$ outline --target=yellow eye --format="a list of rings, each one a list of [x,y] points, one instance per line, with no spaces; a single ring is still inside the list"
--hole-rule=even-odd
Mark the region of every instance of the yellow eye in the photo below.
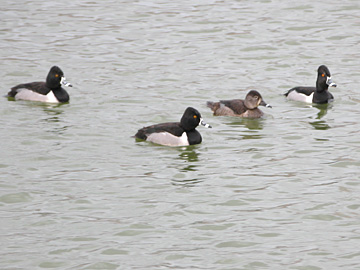
[[[58,76],[59,78],[59,74],[55,74],[56,79]]]
[[[196,119],[197,117],[197,115],[194,115],[193,118]]]
[[[325,77],[325,74],[320,75],[323,77]]]

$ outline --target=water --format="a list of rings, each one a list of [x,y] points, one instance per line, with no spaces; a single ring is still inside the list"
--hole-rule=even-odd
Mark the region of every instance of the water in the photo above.
[[[17,83],[44,80],[51,65],[59,65],[74,87],[68,89],[72,102],[62,105],[50,105],[1,99],[0,212],[1,269],[298,269],[360,269],[359,207],[360,97],[358,89],[360,74],[358,67],[360,7],[358,1],[303,2],[263,1],[102,1],[3,1],[1,7],[0,45],[2,94]],[[195,146],[171,148],[135,141],[132,137],[141,126],[168,121],[178,121],[187,105],[197,108],[213,129],[199,127],[204,143]],[[249,89],[257,89],[274,108],[262,108],[267,117],[257,120],[213,116],[205,104],[207,100],[243,98]],[[338,87],[331,89],[336,101],[328,106],[312,106],[286,101],[281,94],[294,85],[315,85],[317,67],[322,64],[328,66]]]

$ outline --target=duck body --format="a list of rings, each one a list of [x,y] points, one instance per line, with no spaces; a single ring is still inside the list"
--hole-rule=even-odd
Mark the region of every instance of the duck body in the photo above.
[[[332,102],[334,99],[333,95],[328,91],[328,86],[336,87],[336,83],[333,83],[329,69],[324,65],[323,65],[318,68],[318,74],[316,83],[316,87],[307,87],[301,86],[292,88],[285,93],[285,96],[290,100],[303,102],[310,103],[323,104]]]
[[[215,102],[207,101],[207,105],[213,112],[214,116],[235,116],[247,118],[260,118],[265,114],[257,107],[259,106],[272,107],[265,102],[259,92],[255,90],[251,90],[246,96],[245,100],[240,99],[226,100],[220,100],[219,102]]]
[[[204,123],[199,112],[195,109],[190,107],[186,109],[180,122],[172,122],[157,124],[145,127],[141,129],[135,134],[135,138],[148,141],[154,143],[162,145],[171,146],[182,146],[193,145],[198,144],[202,142],[202,138],[200,133],[195,129],[199,124],[201,124],[207,127],[212,127],[205,123]]]
[[[51,89],[47,86],[45,82],[31,82],[33,83],[20,84],[12,88],[8,95],[9,97],[13,97],[17,100],[23,100],[36,101],[54,103],[69,102],[69,96],[67,92],[62,87],[58,88]]]
[[[146,127],[139,130],[135,136],[136,138],[152,142],[158,144],[170,146],[184,146],[198,144],[202,142],[202,138],[200,133],[196,129],[188,131],[186,131],[182,128],[178,122],[171,122],[167,123],[158,124]]]
[[[61,103],[68,102],[70,98],[66,90],[61,87],[62,84],[66,86],[72,86],[70,83],[66,82],[64,75],[60,68],[56,66],[51,68],[47,77],[46,82],[35,82],[20,84],[13,87],[11,89],[8,93],[8,97],[16,98],[14,99],[19,100],[24,100],[45,102],[52,103]]]

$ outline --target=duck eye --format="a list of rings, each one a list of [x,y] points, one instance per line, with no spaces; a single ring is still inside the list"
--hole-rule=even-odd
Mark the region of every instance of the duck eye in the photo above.
[[[59,78],[59,74],[55,74],[56,79],[58,76]]]
[[[196,119],[197,117],[197,115],[194,115],[193,118]]]

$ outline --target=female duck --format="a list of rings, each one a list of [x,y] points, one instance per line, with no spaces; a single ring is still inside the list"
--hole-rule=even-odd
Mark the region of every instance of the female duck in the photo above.
[[[245,100],[238,99],[228,100],[222,100],[218,102],[214,102],[208,101],[207,105],[213,112],[215,116],[236,116],[250,118],[260,118],[264,113],[257,107],[259,106],[272,107],[265,102],[259,92],[255,90],[252,90],[246,95]]]
[[[45,102],[54,103],[61,103],[69,101],[69,96],[67,92],[61,87],[62,83],[63,85],[71,87],[72,85],[65,80],[64,74],[60,68],[54,65],[50,70],[48,74],[45,82],[34,82],[22,84],[12,87],[8,93],[8,97],[12,97],[18,100],[25,100]]]
[[[334,98],[332,94],[328,90],[328,86],[336,87],[336,84],[332,80],[331,75],[329,69],[325,65],[321,65],[318,69],[318,74],[316,83],[316,87],[295,87],[289,90],[285,95],[287,99],[292,100],[310,103],[322,104],[331,102]]]
[[[139,129],[134,138],[136,138],[152,142],[157,144],[169,146],[184,146],[198,144],[202,142],[202,138],[199,132],[195,128],[200,124],[206,127],[211,128],[211,126],[207,124],[202,120],[201,115],[197,110],[189,106],[185,111],[180,121],[180,122],[163,123],[150,126]]]

